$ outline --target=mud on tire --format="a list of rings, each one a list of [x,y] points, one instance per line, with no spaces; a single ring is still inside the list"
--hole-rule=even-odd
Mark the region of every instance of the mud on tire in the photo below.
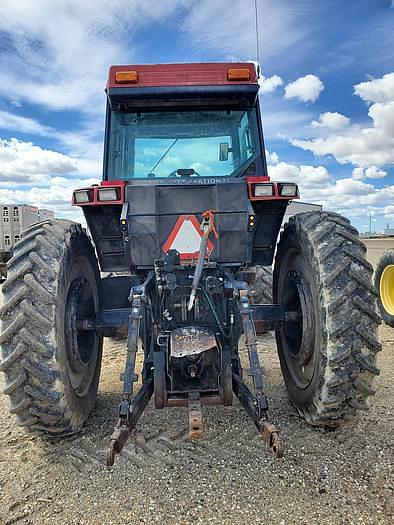
[[[0,341],[2,348],[2,361],[0,368],[5,374],[5,393],[10,399],[10,411],[17,416],[19,425],[34,433],[48,433],[54,435],[66,435],[79,431],[95,404],[101,362],[102,340],[93,332],[80,332],[75,319],[94,316],[99,307],[99,272],[93,246],[81,226],[66,220],[53,220],[31,226],[22,236],[8,265],[8,277],[3,286],[4,304],[0,311],[2,323]]]
[[[374,378],[379,372],[376,363],[376,353],[382,348],[376,337],[379,320],[376,310],[376,293],[371,281],[372,267],[365,259],[366,248],[359,239],[357,230],[343,216],[326,212],[309,212],[293,216],[285,226],[277,250],[274,274],[274,302],[284,305],[285,311],[293,311],[293,321],[285,323],[284,329],[276,334],[280,362],[289,396],[301,415],[312,425],[327,426],[336,426],[355,415],[357,409],[367,408],[367,400],[374,392],[372,385]]]
[[[375,286],[378,296],[378,305],[381,316],[385,323],[391,327],[394,327],[394,249],[388,249],[379,260],[376,269],[374,283],[375,281]]]

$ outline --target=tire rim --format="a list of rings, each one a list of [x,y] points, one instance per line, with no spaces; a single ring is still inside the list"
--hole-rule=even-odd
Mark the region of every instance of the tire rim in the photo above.
[[[96,308],[94,295],[88,280],[85,278],[76,278],[71,283],[68,291],[65,310],[65,342],[70,382],[76,395],[83,397],[89,388],[95,374],[95,367],[98,351],[98,338],[94,330],[86,330],[81,327],[79,321],[86,319],[95,319]]]
[[[381,275],[380,282],[380,296],[382,304],[386,312],[390,315],[394,315],[394,265],[387,265],[384,269]]]
[[[288,316],[281,333],[281,336],[286,364],[293,381],[298,388],[305,389],[309,386],[314,376],[316,366],[315,335],[316,331],[315,304],[314,298],[307,278],[298,270],[291,269],[285,276],[283,284],[280,302]],[[295,260],[303,258],[299,254]]]

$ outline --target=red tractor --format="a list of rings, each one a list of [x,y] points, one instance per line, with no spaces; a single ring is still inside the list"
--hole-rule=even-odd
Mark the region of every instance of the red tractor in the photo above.
[[[16,247],[3,288],[5,301],[1,310],[3,370],[6,377],[5,392],[10,398],[10,410],[27,431],[62,436],[79,431],[95,404],[100,371],[103,337],[110,336],[121,326],[128,331],[122,395],[118,409],[117,424],[108,446],[108,465],[112,465],[152,395],[156,407],[189,406],[190,434],[196,438],[202,435],[201,405],[231,405],[235,394],[277,457],[284,452],[277,428],[270,422],[254,326],[275,331],[281,366],[289,397],[302,417],[315,426],[337,426],[366,406],[377,373],[376,354],[381,348],[376,338],[378,319],[371,277],[372,271],[357,233],[346,218],[326,211],[298,214],[286,224],[277,245],[277,239],[288,202],[299,197],[297,185],[292,182],[274,182],[268,177],[258,94],[258,71],[253,63],[209,63],[156,65],[114,66],[109,70],[103,178],[101,184],[73,191],[73,204],[82,208],[92,240],[80,225],[66,220],[52,220],[29,227]],[[270,267],[275,256],[272,304],[252,304],[249,291],[258,267]],[[244,381],[238,349],[241,335],[245,335],[253,393]],[[133,385],[137,380],[135,365],[138,340],[144,354],[141,388],[133,396]]]

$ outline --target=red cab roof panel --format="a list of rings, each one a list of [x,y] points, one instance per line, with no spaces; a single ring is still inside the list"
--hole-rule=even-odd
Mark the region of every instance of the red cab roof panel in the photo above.
[[[110,66],[107,88],[140,87],[189,86],[249,84],[258,84],[258,78],[255,64],[250,62],[244,63],[197,63],[175,64],[133,65]]]

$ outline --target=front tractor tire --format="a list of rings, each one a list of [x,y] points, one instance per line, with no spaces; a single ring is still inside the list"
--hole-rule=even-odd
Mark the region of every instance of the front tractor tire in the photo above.
[[[275,264],[273,289],[274,303],[283,304],[287,317],[283,330],[276,333],[277,345],[283,377],[291,400],[302,417],[309,423],[316,426],[338,426],[355,415],[358,409],[368,408],[367,400],[374,392],[372,385],[375,376],[379,374],[376,362],[376,354],[382,348],[376,337],[380,319],[376,312],[376,293],[371,281],[372,267],[365,259],[366,248],[359,239],[357,230],[351,226],[347,219],[337,214],[325,212],[307,212],[292,217],[286,225],[279,241]]]
[[[2,361],[0,368],[5,374],[5,393],[10,398],[10,412],[17,415],[18,424],[33,433],[61,436],[72,434],[79,431],[95,404],[101,363],[102,339],[93,331],[81,331],[77,321],[84,318],[94,318],[99,308],[100,296],[100,282],[98,265],[93,246],[87,235],[80,225],[66,220],[50,220],[33,226],[24,232],[8,265],[8,276],[2,288],[4,300],[0,313],[2,324],[0,343],[2,347]]]
[[[394,249],[389,249],[381,257],[378,262],[375,274],[375,285],[378,295],[378,305],[381,316],[384,322],[391,327],[394,327]]]

